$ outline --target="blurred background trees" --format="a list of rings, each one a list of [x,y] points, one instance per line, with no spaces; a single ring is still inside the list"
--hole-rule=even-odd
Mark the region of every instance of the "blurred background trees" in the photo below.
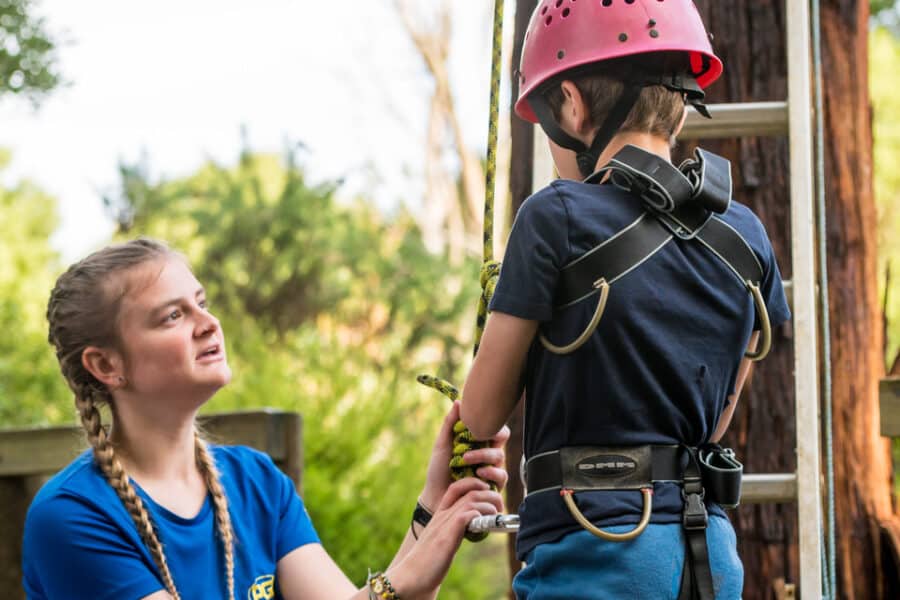
[[[34,16],[32,0],[0,0],[0,95],[9,94],[23,95],[37,105],[48,93],[59,85],[61,80],[56,67],[56,41],[48,34],[44,19]]]

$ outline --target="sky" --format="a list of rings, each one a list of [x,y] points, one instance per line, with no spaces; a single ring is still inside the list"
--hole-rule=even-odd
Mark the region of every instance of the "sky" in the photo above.
[[[303,144],[299,157],[312,181],[344,179],[340,193],[349,196],[364,193],[387,210],[402,199],[414,208],[422,194],[422,153],[431,83],[425,67],[401,25],[392,0],[340,2],[308,0],[77,0],[35,0],[35,13],[45,18],[48,31],[59,41],[59,68],[68,84],[57,90],[35,111],[26,100],[6,97],[0,100],[0,147],[12,150],[12,162],[0,175],[4,186],[28,178],[58,200],[62,226],[51,241],[67,260],[75,260],[108,240],[113,227],[102,207],[101,196],[116,189],[118,162],[144,161],[152,177],[173,178],[190,174],[208,159],[234,165],[242,146],[243,130],[251,151],[282,152],[291,144]],[[453,2],[453,34],[449,63],[456,103],[469,147],[484,152],[488,108],[492,4],[489,0]],[[423,19],[433,12],[434,1],[417,0]]]

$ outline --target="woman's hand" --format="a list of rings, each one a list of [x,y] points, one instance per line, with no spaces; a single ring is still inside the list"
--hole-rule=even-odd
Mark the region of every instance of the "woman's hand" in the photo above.
[[[449,465],[452,454],[453,426],[459,419],[460,402],[455,401],[446,416],[439,432],[432,451],[427,473],[425,488],[421,496],[421,502],[430,512],[434,510],[452,482]],[[470,451],[463,455],[466,462],[473,465],[481,464],[476,473],[478,477],[494,483],[498,490],[502,490],[509,478],[504,466],[505,453],[504,447],[510,435],[509,429],[504,425],[497,434],[489,440],[489,445],[484,448]]]
[[[423,529],[416,543],[404,558],[388,570],[387,574],[402,600],[416,600],[420,598],[431,598],[444,578],[460,545],[469,523],[476,517],[496,514],[503,510],[503,502],[499,492],[491,490],[488,484],[475,478],[469,477],[448,485],[444,495],[428,526]],[[455,408],[450,414],[456,414]]]

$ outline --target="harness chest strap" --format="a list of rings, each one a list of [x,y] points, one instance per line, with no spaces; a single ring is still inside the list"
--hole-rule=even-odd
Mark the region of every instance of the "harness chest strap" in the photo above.
[[[767,354],[771,344],[771,330],[765,305],[759,286],[765,272],[755,253],[743,237],[732,227],[713,213],[727,211],[731,194],[730,164],[725,159],[698,148],[696,161],[685,162],[679,169],[657,156],[633,146],[626,146],[603,168],[585,181],[589,183],[599,182],[608,173],[613,184],[639,195],[649,209],[626,227],[564,267],[561,272],[555,302],[556,310],[564,309],[600,291],[598,303],[589,327],[573,342],[564,346],[555,345],[542,333],[541,342],[551,351],[562,354],[570,353],[584,343],[599,323],[612,284],[640,266],[675,238],[700,243],[715,255],[751,294],[760,320],[762,335],[759,351],[747,356],[758,361]]]

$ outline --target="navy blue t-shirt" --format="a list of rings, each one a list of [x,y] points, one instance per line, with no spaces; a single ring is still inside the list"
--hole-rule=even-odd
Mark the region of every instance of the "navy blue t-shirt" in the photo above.
[[[152,557],[142,540],[130,515],[93,460],[93,453],[90,449],[49,481],[37,494],[27,513],[23,546],[23,584],[29,600],[139,599],[164,588]],[[275,466],[267,455],[246,447],[210,446],[228,502],[235,538],[235,598],[281,598],[275,587],[276,562],[297,547],[320,541],[292,481]],[[201,600],[227,597],[224,558],[217,532],[212,501],[208,496],[196,517],[182,518],[156,503],[132,481],[157,529],[176,587],[184,600]]]
[[[526,395],[524,452],[526,457],[568,446],[583,445],[701,444],[709,440],[734,388],[738,368],[756,321],[753,299],[736,275],[702,244],[674,238],[646,262],[611,284],[608,303],[598,327],[587,343],[569,356],[547,352],[536,337],[529,351],[524,375]],[[541,322],[541,330],[556,346],[570,343],[586,328],[596,307],[597,294],[556,312],[553,301],[561,268],[634,222],[646,210],[638,198],[611,185],[588,184],[559,179],[530,197],[520,208],[512,229],[490,310]],[[765,272],[761,287],[773,328],[791,317],[774,254],[763,225],[748,208],[734,201],[720,218],[739,232],[755,252]],[[580,528],[556,492],[544,492],[528,497],[520,508],[521,525],[516,549],[521,560],[537,544],[552,541]],[[586,517],[601,526],[638,522],[643,501],[638,491],[578,493],[575,498]],[[655,484],[653,523],[680,523],[682,504],[677,483]],[[717,506],[710,511],[723,515]]]

